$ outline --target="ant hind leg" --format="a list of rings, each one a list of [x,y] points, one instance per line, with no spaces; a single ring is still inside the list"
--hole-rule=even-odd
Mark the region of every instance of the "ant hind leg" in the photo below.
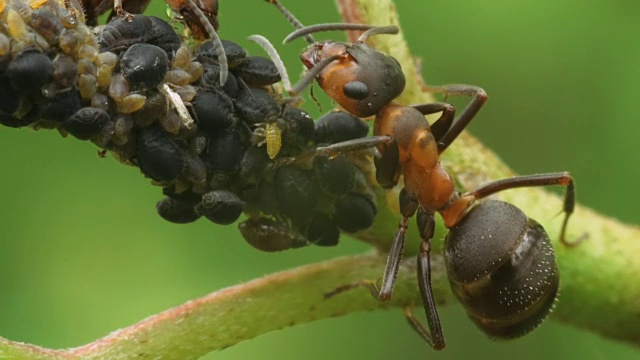
[[[463,84],[451,84],[441,86],[428,88],[429,91],[436,93],[443,93],[447,96],[452,95],[459,95],[474,96],[471,101],[454,121],[448,131],[438,140],[438,150],[441,154],[460,134],[468,125],[484,104],[488,98],[486,92],[481,88],[476,86]]]
[[[573,247],[587,239],[589,234],[585,233],[575,239],[569,241],[566,237],[566,229],[569,218],[573,212],[575,207],[575,186],[574,181],[568,172],[561,172],[559,173],[554,173],[538,174],[513,177],[492,182],[481,186],[470,194],[476,199],[480,199],[504,190],[523,187],[532,187],[557,185],[566,186],[566,191],[563,203],[563,211],[565,214],[561,230],[560,241],[565,247]]]

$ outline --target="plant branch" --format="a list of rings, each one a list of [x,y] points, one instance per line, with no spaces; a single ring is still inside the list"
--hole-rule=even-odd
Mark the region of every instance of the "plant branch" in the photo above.
[[[339,316],[356,311],[411,305],[418,302],[417,292],[411,290],[416,282],[413,260],[401,269],[401,280],[397,285],[398,293],[390,303],[384,304],[373,301],[365,291],[350,291],[324,301],[324,293],[333,290],[336,285],[377,277],[384,265],[384,256],[376,254],[360,256],[346,257],[277,273],[239,285],[221,290],[158,314],[127,328],[115,332],[90,344],[74,349],[57,351],[27,346],[0,339],[0,354],[31,354],[43,359],[68,358],[129,358],[137,354],[166,359],[196,358],[214,350],[220,350],[267,332],[319,319]],[[435,263],[438,275],[434,280],[438,293],[445,293],[446,284],[441,260]]]
[[[161,313],[81,347],[68,350],[51,350],[14,342],[0,338],[0,358],[62,359],[81,358],[129,358],[139,354],[170,359],[196,358],[214,350],[220,350],[267,332],[315,320],[344,315],[352,312],[390,307],[401,307],[420,303],[414,265],[415,259],[408,257],[401,268],[392,302],[379,304],[364,290],[353,290],[324,301],[323,294],[341,285],[364,279],[377,279],[382,273],[386,256],[377,253],[343,258],[290,270],[221,290]],[[622,224],[578,205],[569,223],[569,237],[575,237],[586,231],[590,239],[576,248],[566,250],[556,242],[562,220],[553,217],[562,209],[562,201],[558,196],[538,188],[530,188],[501,193],[500,198],[516,205],[543,224],[554,239],[561,276],[561,296],[551,318],[640,346],[640,284],[635,280],[640,272],[640,227]],[[464,133],[441,159],[463,189],[472,189],[487,181],[512,176],[513,172],[492,152],[470,135]],[[372,39],[379,50],[394,54],[409,75],[407,89],[399,101],[403,103],[419,103],[434,100],[424,90],[414,60],[401,36],[377,36]],[[390,0],[339,0],[339,5],[345,20],[379,25],[398,24],[395,7]],[[378,191],[380,213],[373,227],[354,236],[383,250],[388,247],[397,226],[397,193]],[[435,256],[433,278],[436,297],[441,305],[452,300],[446,280],[441,256]],[[419,239],[415,231],[409,233],[407,251],[415,253]],[[434,245],[439,246],[444,231],[440,227]]]

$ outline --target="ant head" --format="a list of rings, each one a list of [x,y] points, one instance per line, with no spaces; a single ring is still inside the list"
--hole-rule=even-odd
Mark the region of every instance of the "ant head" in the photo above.
[[[399,63],[392,57],[378,51],[363,43],[344,43],[332,41],[323,41],[312,44],[301,55],[301,60],[308,69],[312,69],[323,60],[332,57],[337,58],[325,66],[318,74],[316,78],[326,94],[352,114],[361,117],[366,117],[374,115],[403,91],[405,86],[405,78]]]
[[[286,43],[304,35],[311,44],[301,55],[301,60],[317,80],[319,84],[328,95],[348,111],[356,116],[365,117],[374,115],[403,91],[405,84],[405,78],[399,63],[395,58],[375,50],[364,43],[368,37],[380,34],[396,34],[399,30],[395,25],[381,27],[362,24],[318,24],[300,28],[287,36],[284,41]],[[355,43],[345,43],[332,41],[312,42],[310,34],[317,32],[336,30],[366,30]]]

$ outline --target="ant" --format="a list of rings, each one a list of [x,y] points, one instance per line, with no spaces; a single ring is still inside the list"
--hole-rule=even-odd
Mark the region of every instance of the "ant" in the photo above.
[[[376,160],[376,179],[383,188],[394,188],[403,174],[405,184],[399,195],[401,219],[388,256],[381,285],[368,280],[340,287],[325,295],[330,297],[354,287],[365,286],[378,301],[388,301],[391,297],[404,247],[404,241],[410,217],[416,216],[421,242],[417,262],[419,286],[428,323],[428,328],[418,321],[410,308],[404,311],[409,323],[433,349],[444,349],[445,343],[432,291],[430,258],[431,242],[435,228],[435,214],[439,213],[450,231],[445,241],[445,260],[452,289],[474,322],[492,338],[512,338],[522,336],[537,327],[553,306],[558,287],[558,274],[552,247],[544,229],[515,206],[504,202],[489,200],[472,207],[476,201],[502,191],[515,188],[560,185],[566,187],[563,209],[565,214],[559,239],[565,246],[574,246],[585,237],[569,242],[566,238],[567,222],[575,207],[575,187],[573,178],[566,172],[518,176],[491,182],[467,193],[457,190],[453,179],[440,162],[439,157],[468,125],[489,98],[481,87],[461,84],[446,85],[434,88],[434,92],[473,97],[465,108],[456,118],[454,106],[440,102],[405,106],[392,101],[404,90],[405,78],[397,59],[371,48],[365,42],[368,37],[381,34],[398,34],[397,26],[374,26],[359,24],[321,24],[305,27],[276,0],[266,0],[278,8],[297,29],[286,37],[284,43],[305,35],[309,45],[299,56],[309,72],[289,91],[292,96],[298,94],[315,79],[326,94],[351,114],[360,117],[375,116],[373,133],[376,140],[354,140],[342,145],[334,144],[334,151],[349,151],[370,146],[374,142],[379,154]],[[354,44],[328,40],[315,42],[311,35],[317,31],[364,30]],[[431,126],[425,119],[425,115],[442,113]]]

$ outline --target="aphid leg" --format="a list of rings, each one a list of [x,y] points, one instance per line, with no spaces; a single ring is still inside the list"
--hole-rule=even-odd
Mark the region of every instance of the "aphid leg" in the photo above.
[[[436,350],[442,350],[445,346],[444,339],[435,301],[433,295],[431,283],[431,275],[430,252],[431,250],[430,241],[433,237],[435,228],[435,219],[433,214],[426,213],[421,207],[417,215],[417,222],[422,240],[420,247],[420,251],[417,259],[418,277],[418,281],[428,325],[428,333],[417,319],[412,322],[410,318],[407,318],[412,326],[425,340],[428,344]]]
[[[575,206],[575,186],[574,181],[568,172],[562,172],[560,173],[550,173],[518,176],[495,181],[481,186],[477,189],[469,194],[476,199],[480,199],[505,190],[523,187],[551,186],[556,185],[566,186],[566,191],[563,206],[563,211],[565,215],[561,229],[560,240],[562,244],[568,247],[572,247],[577,245],[588,238],[588,234],[584,233],[576,239],[570,240],[566,239],[566,229],[569,217],[573,213]]]
[[[255,141],[255,145],[259,147],[267,143],[266,136],[266,131],[264,127],[263,128],[264,123],[259,123],[261,124],[255,124],[259,126],[255,128],[252,133],[254,136]]]
[[[123,5],[123,0],[114,0],[114,10],[119,17],[123,17],[128,21],[132,21],[134,16],[130,13],[124,10]]]
[[[383,147],[380,158],[375,158],[376,176],[377,181],[382,188],[389,189],[394,187],[398,183],[401,170],[399,163],[399,148],[396,140],[392,139],[389,143],[384,143],[380,145]]]
[[[448,132],[452,125],[455,114],[455,107],[451,104],[440,102],[432,103],[409,105],[424,115],[428,115],[442,112],[441,116],[431,125],[431,131],[437,143]]]
[[[460,114],[457,119],[453,121],[453,123],[447,132],[442,136],[438,142],[438,149],[439,153],[444,152],[447,148],[467,126],[475,116],[488,98],[486,92],[481,88],[476,86],[463,84],[450,84],[427,89],[431,92],[438,93],[443,93],[447,96],[452,95],[459,95],[474,96],[471,101]]]

